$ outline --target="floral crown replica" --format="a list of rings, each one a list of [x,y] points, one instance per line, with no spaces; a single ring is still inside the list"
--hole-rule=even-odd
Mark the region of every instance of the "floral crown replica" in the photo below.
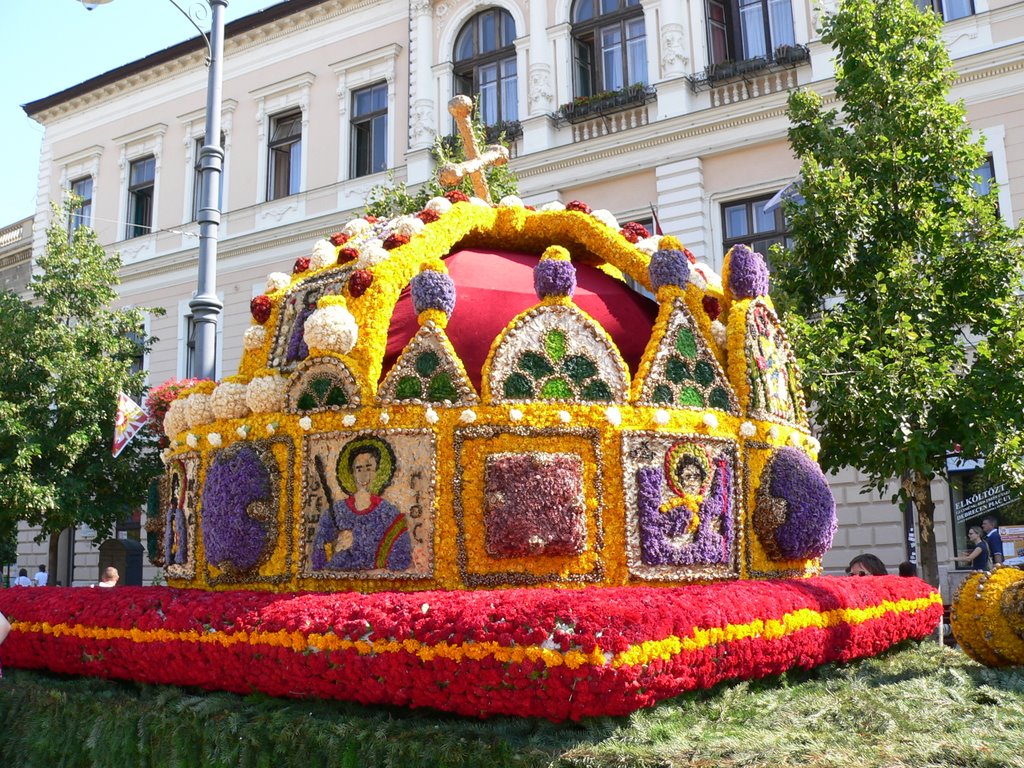
[[[719,276],[672,237],[661,237],[577,201],[534,209],[513,196],[491,205],[480,168],[505,156],[494,146],[480,153],[470,139],[467,164],[442,169],[442,181],[471,173],[477,196],[450,191],[417,213],[386,220],[355,218],[296,261],[291,274],[273,273],[255,299],[238,374],[219,382],[201,382],[182,392],[167,410],[162,546],[167,581],[159,600],[203,606],[201,622],[182,607],[146,632],[226,658],[170,672],[154,658],[155,681],[434,707],[478,716],[504,712],[554,718],[623,713],[691,688],[872,654],[902,639],[927,635],[942,612],[938,595],[918,579],[838,579],[816,575],[836,528],[835,503],[818,464],[794,358],[769,296],[769,273],[762,255],[733,246]],[[267,646],[290,659],[274,666]]]

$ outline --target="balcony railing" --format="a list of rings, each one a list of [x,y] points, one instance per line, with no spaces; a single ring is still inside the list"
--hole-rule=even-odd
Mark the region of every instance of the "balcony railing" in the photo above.
[[[738,61],[725,61],[709,65],[701,72],[688,77],[692,90],[698,92],[708,89],[714,89],[724,84],[739,82],[749,82],[755,79],[793,69],[810,60],[810,52],[806,45],[786,45],[778,46],[770,56],[760,56]],[[770,88],[760,93],[771,92],[775,89]],[[775,79],[789,81],[791,77]]]
[[[591,96],[579,97],[568,103],[561,105],[552,116],[558,124],[576,124],[643,106],[656,98],[655,88],[642,83],[637,83],[616,91],[604,92]]]

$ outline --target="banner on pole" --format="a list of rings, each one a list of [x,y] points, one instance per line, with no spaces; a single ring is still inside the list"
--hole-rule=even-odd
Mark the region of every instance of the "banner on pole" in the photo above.
[[[146,423],[148,416],[142,408],[123,392],[119,392],[115,424],[115,430],[112,449],[112,454],[115,458],[122,452],[125,447],[136,435]]]

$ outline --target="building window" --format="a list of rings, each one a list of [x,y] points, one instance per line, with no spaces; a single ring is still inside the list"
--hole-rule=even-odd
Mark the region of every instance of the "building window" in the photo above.
[[[197,222],[202,201],[201,199],[202,179],[201,154],[202,147],[205,143],[205,136],[194,139],[194,161],[193,168],[194,172],[193,185],[192,220]],[[223,163],[219,180],[219,186],[217,204],[218,210],[223,210],[223,193],[225,170]],[[225,138],[222,132],[220,145],[223,150]]]
[[[352,128],[352,160],[351,177],[363,176],[384,171],[387,166],[387,112],[388,94],[386,82],[353,91]]]
[[[742,244],[749,246],[753,250],[767,256],[771,245],[777,243],[791,249],[793,243],[788,223],[780,206],[765,212],[765,205],[772,199],[771,195],[752,199],[722,204],[723,233],[723,252],[727,252],[733,245]]]
[[[751,59],[757,57],[772,58],[779,47],[795,45],[794,27],[791,0],[706,0],[708,40],[711,65]]]
[[[518,120],[516,52],[514,48],[515,30],[514,21],[509,13],[502,9],[492,8],[479,13],[472,17],[460,31],[455,44],[455,92],[475,98],[481,121],[486,125]]]
[[[574,60],[575,94],[577,98],[595,95],[596,93],[621,90],[628,85],[648,83],[645,25],[643,13],[639,0],[577,0],[573,7],[572,39]]]
[[[155,184],[155,159],[153,155],[130,162],[128,204],[126,240],[151,233],[152,228],[154,188]]]
[[[269,157],[269,166],[267,200],[274,200],[298,193],[300,189],[302,120],[301,113],[291,113],[271,118],[271,137],[268,145]]]
[[[973,0],[916,0],[917,6],[923,10],[932,10],[938,14],[946,21],[951,21],[973,15],[974,13]]]
[[[72,211],[69,221],[69,236],[73,236],[75,231],[83,226],[91,226],[93,182],[92,177],[84,177],[71,182],[70,191],[74,197],[79,200],[79,207]]]

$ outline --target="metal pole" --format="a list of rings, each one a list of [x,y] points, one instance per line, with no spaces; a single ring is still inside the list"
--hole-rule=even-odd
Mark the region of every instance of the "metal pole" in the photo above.
[[[224,154],[220,144],[221,128],[222,68],[224,33],[224,12],[229,0],[208,0],[212,12],[204,145],[200,152],[201,181],[200,206],[198,216],[199,230],[198,279],[196,292],[189,303],[195,328],[195,371],[198,378],[215,379],[217,322],[223,306],[216,294],[216,273],[218,230],[221,218],[220,203],[220,185]]]

